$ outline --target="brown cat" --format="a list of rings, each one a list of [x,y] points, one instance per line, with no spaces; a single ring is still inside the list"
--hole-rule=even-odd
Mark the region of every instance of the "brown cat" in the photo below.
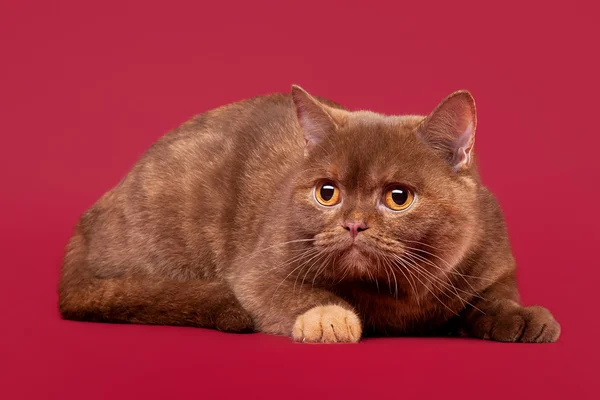
[[[197,116],[155,143],[122,181],[82,216],[65,254],[59,291],[61,315],[69,319],[96,321],[197,326],[233,332],[257,331],[290,336],[298,342],[357,342],[363,334],[390,335],[461,335],[511,342],[555,342],[561,329],[549,311],[539,306],[521,306],[515,280],[515,267],[501,212],[493,196],[480,182],[473,149],[476,123],[475,102],[467,91],[459,91],[446,98],[429,116],[386,116],[366,111],[351,112],[328,100],[316,99],[295,85],[291,95],[275,94],[235,103]]]

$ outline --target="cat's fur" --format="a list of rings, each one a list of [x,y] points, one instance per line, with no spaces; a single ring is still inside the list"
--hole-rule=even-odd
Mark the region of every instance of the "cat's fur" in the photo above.
[[[480,182],[473,150],[476,121],[475,104],[469,92],[457,92],[445,99],[429,116],[387,116],[365,111],[351,112],[330,101],[315,98],[296,86],[291,95],[275,94],[238,102],[199,115],[157,141],[118,185],[103,196],[82,217],[66,250],[59,289],[61,314],[68,319],[96,321],[197,326],[235,332],[258,331],[291,336],[297,341],[354,342],[366,333],[389,335],[461,335],[512,342],[553,342],[559,337],[560,327],[546,308],[520,306],[515,280],[515,266],[500,209],[492,195]],[[394,212],[381,205],[382,193],[390,183],[402,183],[414,189],[416,202],[406,211]],[[325,177],[339,186],[343,201],[333,208],[317,204],[313,193],[315,185]],[[360,222],[365,228],[353,239],[344,226],[349,222]]]

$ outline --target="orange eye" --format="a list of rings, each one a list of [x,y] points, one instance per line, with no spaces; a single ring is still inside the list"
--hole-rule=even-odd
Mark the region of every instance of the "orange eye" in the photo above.
[[[392,210],[396,211],[400,211],[405,210],[413,203],[414,199],[414,193],[410,189],[403,185],[396,184],[387,188],[384,195],[384,202],[386,206]]]
[[[315,189],[315,195],[316,199],[321,205],[328,206],[333,206],[339,203],[340,199],[340,192],[338,188],[333,183],[328,181],[325,181],[318,184]]]

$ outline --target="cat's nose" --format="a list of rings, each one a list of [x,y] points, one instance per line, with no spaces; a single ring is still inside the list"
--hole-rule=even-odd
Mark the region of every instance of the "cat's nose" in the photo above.
[[[363,221],[358,222],[354,221],[349,221],[344,224],[344,228],[349,231],[350,234],[353,239],[357,236],[359,232],[366,230],[368,228],[367,224]]]

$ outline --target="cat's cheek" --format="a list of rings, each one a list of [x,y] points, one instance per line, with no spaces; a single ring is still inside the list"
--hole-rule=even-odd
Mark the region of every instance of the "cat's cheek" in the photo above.
[[[289,213],[292,221],[291,225],[302,233],[314,233],[316,227],[320,226],[322,222],[322,213],[313,202],[315,201],[304,198],[299,199],[295,199],[295,201],[286,208]]]
[[[340,205],[338,205],[331,207],[327,207],[317,204],[315,200],[313,199],[309,201],[305,200],[294,205],[291,209],[294,215],[295,227],[305,233],[315,235],[321,233],[328,227],[340,225],[336,222],[339,217]]]

